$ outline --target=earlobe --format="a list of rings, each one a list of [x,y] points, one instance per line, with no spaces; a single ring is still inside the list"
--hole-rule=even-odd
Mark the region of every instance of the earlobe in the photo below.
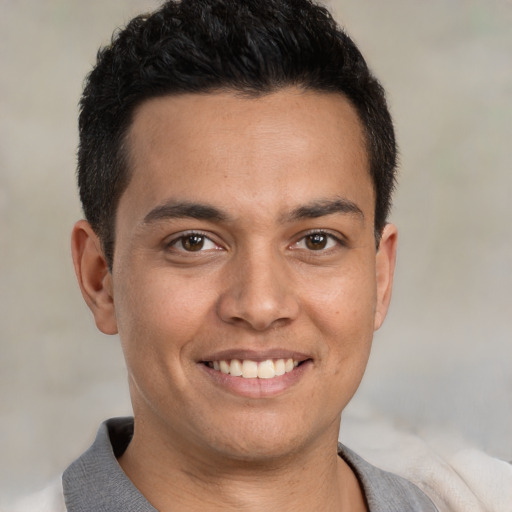
[[[72,231],[71,244],[72,254],[75,271],[82,294],[95,319],[96,324],[99,330],[106,334],[117,334],[117,326],[113,296],[113,289],[112,276],[102,250],[100,241],[88,221],[82,220],[76,223]]]
[[[376,257],[376,273],[377,297],[374,321],[374,330],[379,329],[383,323],[386,316],[391,298],[396,257],[397,243],[397,239],[398,235],[396,227],[392,224],[387,224],[383,230],[379,246]]]

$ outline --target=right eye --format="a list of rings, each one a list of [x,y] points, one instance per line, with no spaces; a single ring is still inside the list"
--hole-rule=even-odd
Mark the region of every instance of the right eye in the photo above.
[[[215,250],[220,249],[218,245],[205,235],[201,233],[188,233],[180,236],[171,241],[168,246],[169,247],[175,250],[183,252],[199,252],[209,250]]]

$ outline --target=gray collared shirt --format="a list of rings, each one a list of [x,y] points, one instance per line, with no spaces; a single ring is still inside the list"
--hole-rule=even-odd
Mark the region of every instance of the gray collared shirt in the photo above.
[[[63,489],[67,512],[158,512],[136,488],[123,471],[117,461],[128,445],[133,434],[133,418],[115,418],[105,422],[100,426],[96,439],[91,447],[65,470],[63,477]],[[339,455],[351,466],[360,482],[367,500],[369,512],[437,512],[436,508],[428,497],[417,487],[405,479],[372,466],[346,447],[339,444]]]

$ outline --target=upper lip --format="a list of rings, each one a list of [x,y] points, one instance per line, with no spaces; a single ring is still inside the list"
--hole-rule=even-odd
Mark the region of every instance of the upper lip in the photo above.
[[[231,360],[233,359],[244,360],[263,361],[271,359],[293,359],[300,362],[311,358],[311,356],[306,354],[291,350],[280,348],[275,348],[271,349],[261,350],[247,349],[227,349],[208,354],[199,360],[203,362],[212,361]]]

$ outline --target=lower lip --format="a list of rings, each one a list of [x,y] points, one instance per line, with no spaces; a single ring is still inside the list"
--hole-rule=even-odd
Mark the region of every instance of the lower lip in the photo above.
[[[312,361],[308,360],[296,367],[290,372],[268,379],[237,377],[225,374],[217,370],[213,369],[202,363],[198,363],[200,367],[215,384],[232,393],[249,398],[266,398],[278,395],[295,385],[301,380],[312,365]]]

